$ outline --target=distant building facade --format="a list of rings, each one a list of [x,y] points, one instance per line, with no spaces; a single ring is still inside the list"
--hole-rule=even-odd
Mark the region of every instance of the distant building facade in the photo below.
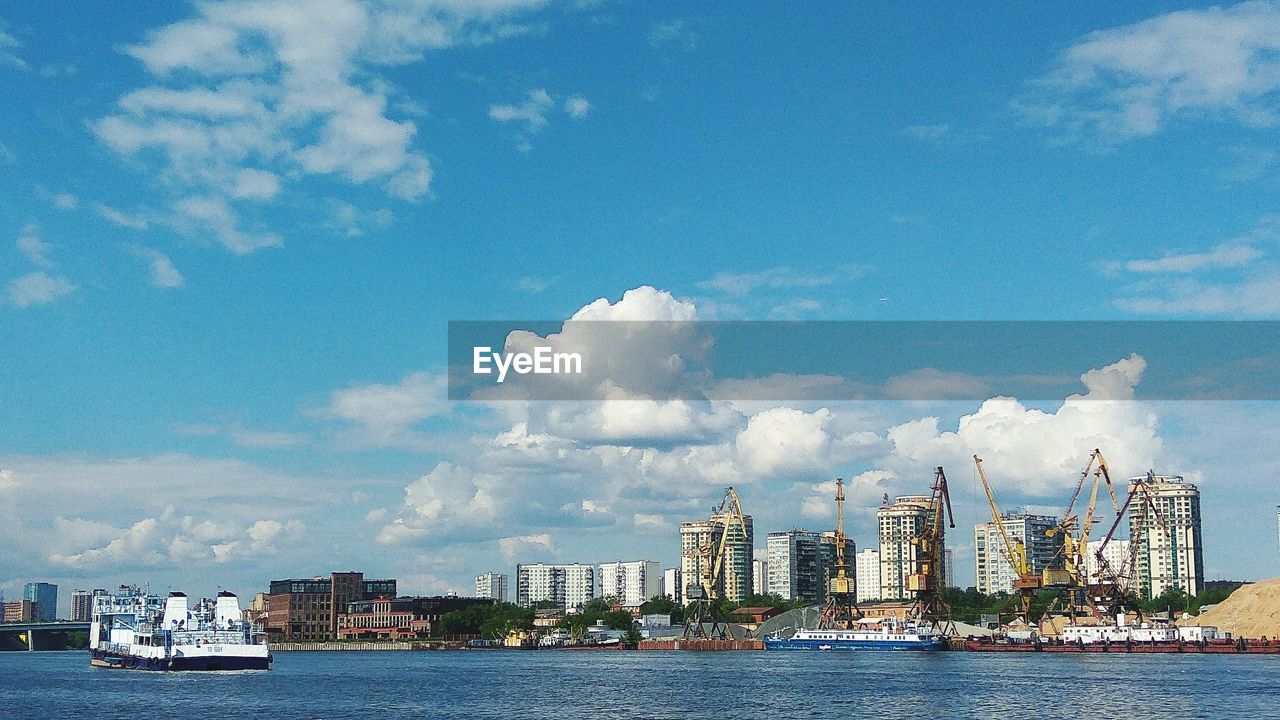
[[[856,584],[856,600],[859,604],[879,599],[882,586],[880,554],[878,549],[868,548],[856,553],[854,557],[854,568]]]
[[[1097,558],[1100,550],[1107,566],[1112,572],[1118,572],[1125,568],[1131,549],[1131,540],[1113,539],[1103,547],[1105,540],[1092,540],[1087,543],[1084,570],[1088,583],[1095,584],[1104,582],[1102,562]],[[1129,578],[1121,578],[1127,586]]]
[[[0,611],[0,617],[4,623],[15,623],[39,621],[35,616],[37,609],[37,603],[29,600],[4,602]]]
[[[494,599],[451,596],[424,597],[377,598],[352,602],[339,614],[337,636],[339,640],[372,639],[400,640],[405,639],[421,639],[440,636],[439,620],[445,613],[481,605],[494,604]]]
[[[1204,589],[1204,570],[1201,528],[1200,495],[1196,485],[1186,482],[1183,477],[1150,474],[1146,477],[1130,478],[1130,491],[1138,483],[1145,482],[1154,507],[1164,521],[1163,528],[1146,503],[1135,503],[1129,509],[1130,541],[1138,543],[1136,562],[1136,590],[1145,598],[1157,597],[1172,588],[1177,588],[1189,595],[1198,595]]]
[[[57,619],[57,603],[58,585],[45,582],[30,582],[25,585],[23,599],[35,603],[33,622],[48,622]]]
[[[396,580],[366,580],[361,572],[334,572],[327,578],[275,580],[271,582],[267,602],[267,631],[269,636],[277,641],[327,641],[337,638],[338,617],[350,602],[396,596]]]
[[[538,563],[516,565],[516,602],[523,606],[532,606],[539,603],[550,602],[563,611],[578,609],[595,597],[595,569],[593,565],[579,564],[555,564]]]
[[[922,533],[928,525],[932,500],[930,496],[910,495],[897,497],[893,502],[882,505],[877,511],[881,573],[879,595],[880,600],[898,600],[908,598],[907,579],[912,571],[915,560],[915,547],[910,541]]]
[[[824,580],[825,576],[820,559],[819,549],[820,537],[819,533],[798,529],[771,533],[767,536],[766,545],[770,570],[768,586],[769,593],[790,600],[818,601],[825,596]]]
[[[674,602],[678,604],[682,604],[683,590],[681,578],[682,573],[680,568],[668,568],[663,571],[663,591],[666,596]]]
[[[509,602],[508,575],[490,571],[475,577],[475,597],[491,599],[501,603]]]
[[[108,594],[105,589],[84,590],[78,589],[72,591],[71,602],[71,612],[70,619],[74,622],[89,622],[92,618],[93,600],[95,596]]]
[[[651,598],[662,594],[662,572],[658,562],[639,560],[637,561],[621,561],[600,564],[597,568],[599,581],[599,592],[602,597],[614,597],[623,608],[636,609]]]
[[[1051,516],[1017,513],[1003,515],[1001,522],[1012,543],[1025,549],[1029,570],[1033,574],[1040,574],[1048,567],[1063,567],[1063,535],[1057,532],[1051,538],[1047,532],[1058,525],[1058,518]],[[975,551],[976,589],[984,594],[1012,593],[1017,575],[1008,557],[999,526],[993,522],[975,523]]]
[[[767,549],[762,553],[757,549],[753,563],[752,579],[753,580],[753,595],[765,595],[768,591],[768,582],[769,578],[767,554]],[[759,556],[763,554],[767,556],[763,558]]]

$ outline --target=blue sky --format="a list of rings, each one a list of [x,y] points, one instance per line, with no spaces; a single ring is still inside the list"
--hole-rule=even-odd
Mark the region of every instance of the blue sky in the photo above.
[[[0,15],[0,335],[9,351],[0,383],[0,491],[22,517],[0,557],[0,590],[47,577],[72,586],[128,580],[203,585],[213,576],[246,593],[273,578],[354,566],[405,578],[408,590],[465,589],[474,573],[525,558],[598,561],[643,555],[673,565],[680,514],[710,504],[727,478],[770,507],[763,530],[822,523],[795,496],[833,474],[890,473],[868,479],[866,505],[925,476],[890,429],[936,414],[943,434],[979,405],[802,407],[784,428],[817,427],[819,457],[807,463],[761,459],[742,435],[766,408],[688,409],[698,442],[622,445],[615,439],[577,436],[546,410],[449,406],[442,387],[447,320],[567,318],[599,298],[639,314],[692,308],[699,319],[1273,319],[1280,311],[1276,215],[1280,8],[1267,2],[1233,5],[1073,3],[1070,7],[871,3],[806,12],[767,3],[688,8],[619,2],[329,2],[296,8],[269,2],[6,8]],[[1257,498],[1277,461],[1224,442],[1211,428],[1230,426],[1255,435],[1277,426],[1271,404],[1202,403],[1119,408],[1101,427],[1149,427],[1121,456],[1139,473],[1150,463],[1204,482],[1210,574],[1253,578],[1276,573],[1274,497]],[[1008,480],[1009,504],[1062,504],[1027,471]],[[1070,442],[1043,470],[1083,463]],[[1099,426],[1065,428],[1083,447]],[[436,505],[471,507],[473,525]],[[617,457],[652,456],[624,472]],[[1224,521],[1239,507],[1252,507],[1249,521]],[[531,451],[563,450],[558,466]],[[126,548],[165,545],[153,558]],[[1038,406],[1068,424],[1056,403]],[[503,495],[538,501],[504,507]]]

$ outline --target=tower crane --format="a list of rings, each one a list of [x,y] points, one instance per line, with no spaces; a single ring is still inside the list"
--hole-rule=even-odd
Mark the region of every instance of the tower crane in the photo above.
[[[1002,543],[1002,553],[1016,575],[1011,585],[1019,599],[1021,613],[1025,622],[1030,623],[1031,604],[1037,590],[1043,587],[1043,579],[1040,574],[1032,571],[1028,556],[1028,550],[1023,541],[1012,539],[1005,525],[1003,516],[997,504],[981,459],[976,453],[973,458],[979,476],[990,508],[993,524],[998,528]]]
[[[824,629],[851,628],[853,624],[861,615],[856,604],[856,577],[851,576],[848,570],[846,551],[847,542],[843,522],[844,518],[843,505],[845,499],[842,478],[836,478],[836,488],[837,526],[835,532],[835,575],[829,579],[828,600],[819,617],[819,627]]]
[[[699,571],[698,581],[687,583],[685,596],[691,600],[687,609],[683,634],[684,638],[727,637],[727,626],[723,625],[713,611],[713,604],[722,597],[726,550],[732,529],[736,528],[742,537],[746,537],[746,524],[739,497],[732,486],[726,488],[724,496],[712,516],[712,528],[707,541],[685,553],[685,557],[696,558]],[[708,622],[712,623],[710,633],[703,625]]]
[[[907,577],[907,590],[915,593],[915,602],[910,613],[919,620],[936,622],[949,614],[949,607],[940,595],[941,584],[939,577],[941,573],[946,528],[955,528],[946,477],[942,467],[938,465],[935,469],[935,478],[932,490],[927,521],[922,531],[909,540],[913,550],[912,571]]]

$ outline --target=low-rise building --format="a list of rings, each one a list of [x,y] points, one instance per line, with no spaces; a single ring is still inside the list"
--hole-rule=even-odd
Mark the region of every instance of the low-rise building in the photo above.
[[[37,604],[29,600],[4,602],[2,606],[2,619],[4,623],[17,623],[38,621],[37,612]]]
[[[346,610],[338,616],[337,639],[344,640],[368,639],[383,639],[396,640],[409,638],[422,639],[439,635],[439,620],[446,613],[479,605],[489,605],[495,603],[494,599],[451,596],[425,597],[376,598],[348,603]]]
[[[366,580],[361,572],[336,572],[325,578],[275,580],[271,582],[267,603],[267,634],[272,641],[327,641],[337,638],[338,618],[350,602],[396,596],[396,580]]]

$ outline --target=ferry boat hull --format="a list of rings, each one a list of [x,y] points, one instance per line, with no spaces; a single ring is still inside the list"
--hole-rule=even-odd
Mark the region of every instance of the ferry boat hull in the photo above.
[[[159,671],[230,671],[269,670],[272,658],[268,655],[263,657],[229,656],[205,656],[161,658],[119,654],[94,650],[91,654],[90,662],[91,666],[100,668]]]

